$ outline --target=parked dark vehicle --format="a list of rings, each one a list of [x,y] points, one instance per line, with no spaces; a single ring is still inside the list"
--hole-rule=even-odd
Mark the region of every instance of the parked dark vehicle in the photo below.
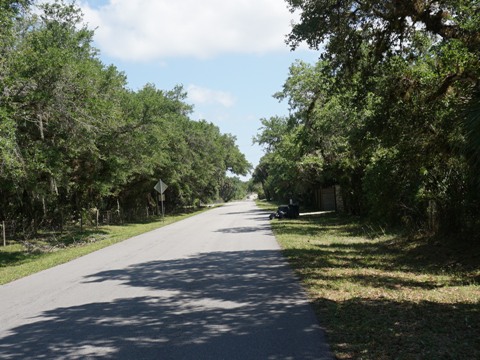
[[[271,213],[269,217],[271,220],[275,218],[282,219],[282,218],[295,219],[299,217],[299,205],[282,205],[278,207],[277,212],[273,213]]]

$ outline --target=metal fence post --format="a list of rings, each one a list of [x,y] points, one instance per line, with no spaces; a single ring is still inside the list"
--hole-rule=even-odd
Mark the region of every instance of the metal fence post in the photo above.
[[[2,221],[2,225],[3,241],[3,246],[6,247],[6,230],[5,221]]]

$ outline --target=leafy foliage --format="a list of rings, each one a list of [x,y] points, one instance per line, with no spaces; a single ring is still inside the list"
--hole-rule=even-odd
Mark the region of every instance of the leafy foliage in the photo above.
[[[297,197],[309,199],[314,188],[340,183],[346,210],[353,213],[367,215],[381,222],[437,231],[439,223],[442,231],[473,230],[478,224],[479,206],[476,186],[478,182],[478,97],[480,82],[479,5],[470,1],[359,1],[287,0],[292,10],[300,11],[300,21],[294,25],[287,42],[294,48],[304,41],[313,48],[325,48],[319,63],[311,65],[300,62],[293,64],[282,91],[274,96],[289,102],[291,117],[284,120],[285,126],[279,127],[274,120],[266,121],[255,141],[265,145],[267,153],[255,172],[273,198],[278,198],[289,191],[292,184],[296,184]]]
[[[185,102],[186,94],[180,85],[169,91],[159,90],[149,83],[136,92],[126,88],[126,76],[113,66],[106,66],[98,59],[97,51],[92,45],[93,32],[84,26],[81,12],[76,6],[59,1],[40,5],[37,11],[33,11],[29,1],[2,2],[0,60],[0,81],[3,90],[0,94],[0,219],[12,220],[22,219],[25,226],[35,229],[42,225],[59,226],[92,208],[114,209],[129,217],[149,206],[154,211],[156,203],[153,187],[160,177],[168,185],[166,205],[171,208],[217,199],[221,190],[229,180],[226,173],[246,174],[250,166],[236,145],[234,136],[220,133],[218,127],[205,121],[195,122],[188,117],[193,108]]]

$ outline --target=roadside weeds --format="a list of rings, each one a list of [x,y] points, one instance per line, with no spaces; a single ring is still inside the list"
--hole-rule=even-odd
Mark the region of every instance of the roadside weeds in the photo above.
[[[396,234],[388,234],[383,228],[377,231],[355,218],[330,213],[293,220],[272,220],[272,227],[285,255],[305,286],[320,322],[326,329],[329,344],[338,359],[467,359],[480,358],[480,283],[479,245],[472,243],[471,248],[441,244],[428,238],[411,240]]]

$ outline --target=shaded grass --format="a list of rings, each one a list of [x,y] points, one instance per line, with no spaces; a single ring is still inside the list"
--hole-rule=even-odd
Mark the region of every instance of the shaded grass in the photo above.
[[[67,262],[132,237],[181,220],[207,210],[200,210],[195,212],[166,216],[164,220],[157,217],[153,218],[148,222],[119,225],[103,226],[96,229],[92,228],[81,231],[77,229],[72,229],[61,234],[52,232],[40,233],[38,237],[22,242],[11,242],[7,247],[0,247],[0,285],[4,284],[63,263]]]
[[[338,359],[480,359],[480,245],[459,239],[453,241],[422,238],[411,239],[372,227],[355,218],[329,214],[320,216],[302,217],[297,220],[272,220],[272,226],[275,234],[292,266],[305,284],[321,323],[326,329],[329,343]]]

